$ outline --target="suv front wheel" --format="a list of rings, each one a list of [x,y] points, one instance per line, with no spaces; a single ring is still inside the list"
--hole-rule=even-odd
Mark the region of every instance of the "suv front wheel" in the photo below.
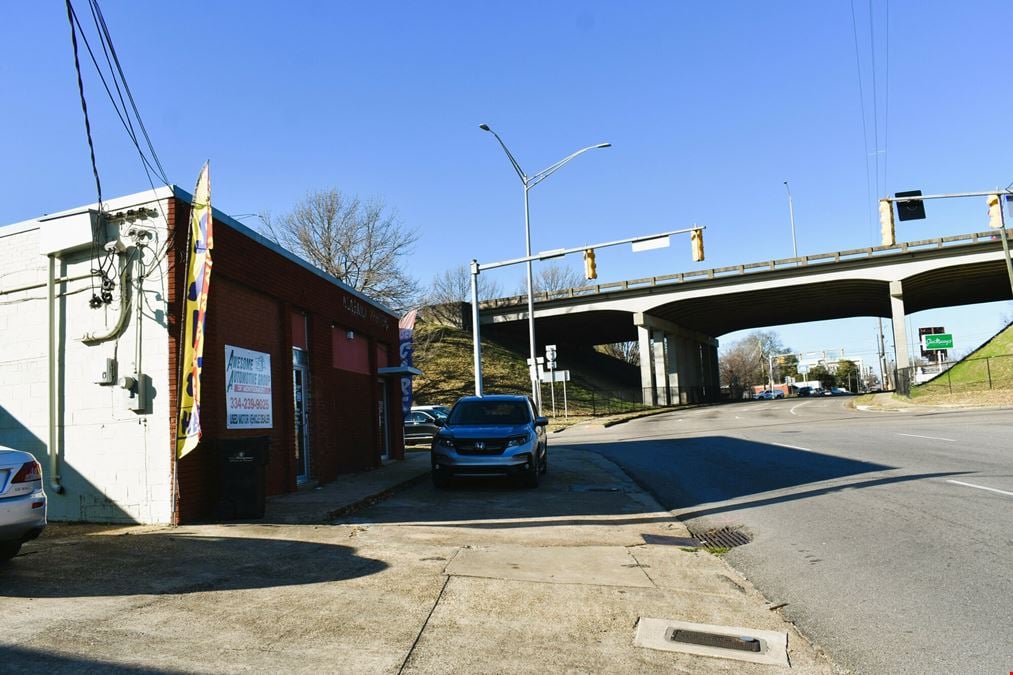
[[[540,463],[537,459],[533,459],[529,470],[523,474],[522,483],[525,487],[532,488],[536,488],[539,484],[540,474],[542,473]]]

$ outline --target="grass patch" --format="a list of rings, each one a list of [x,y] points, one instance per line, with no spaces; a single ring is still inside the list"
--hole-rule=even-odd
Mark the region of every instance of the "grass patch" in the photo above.
[[[717,556],[721,556],[732,550],[728,547],[706,547],[704,550],[713,555]]]
[[[414,378],[413,395],[418,405],[452,405],[460,396],[474,395],[473,350],[471,333],[452,327],[418,323],[415,330],[415,352],[414,365],[424,373]],[[571,381],[566,384],[569,419],[564,419],[562,383],[556,383],[555,390],[557,416],[552,419],[550,430],[560,429],[590,418],[651,409],[635,399],[640,391],[630,391],[627,396],[605,395],[584,383],[577,372],[573,372]],[[526,356],[493,341],[482,339],[482,361],[484,392],[491,393],[530,395],[530,385]],[[551,393],[549,384],[542,384],[542,401],[546,415],[551,414]]]
[[[990,340],[939,376],[929,381],[911,388],[910,399],[923,402],[959,397],[963,398],[976,392],[1013,390],[1013,324],[1001,331]]]

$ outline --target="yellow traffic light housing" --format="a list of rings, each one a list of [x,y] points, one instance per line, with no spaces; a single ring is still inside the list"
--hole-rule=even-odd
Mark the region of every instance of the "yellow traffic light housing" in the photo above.
[[[1003,220],[1001,200],[999,194],[992,194],[987,196],[989,227],[995,229],[1003,228]]]
[[[700,262],[704,260],[703,233],[702,228],[694,228],[691,233],[692,258],[694,262]]]
[[[585,249],[584,254],[585,276],[589,281],[597,278],[595,255],[594,249]]]
[[[884,199],[879,200],[879,213],[881,229],[882,246],[891,246],[895,245],[895,231],[893,206],[890,200]]]

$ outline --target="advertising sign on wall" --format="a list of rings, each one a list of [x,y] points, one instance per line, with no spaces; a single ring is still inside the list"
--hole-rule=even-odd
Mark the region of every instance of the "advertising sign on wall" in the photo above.
[[[271,369],[270,354],[225,345],[226,381],[226,399],[227,429],[272,429]]]

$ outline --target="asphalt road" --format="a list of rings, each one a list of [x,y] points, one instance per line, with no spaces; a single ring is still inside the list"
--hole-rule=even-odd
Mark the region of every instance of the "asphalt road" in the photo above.
[[[783,611],[839,664],[860,673],[1007,673],[1013,668],[1013,410],[934,412],[863,412],[850,409],[847,398],[747,402],[673,412],[602,430],[565,432],[554,443],[595,450],[616,462],[680,516],[694,532],[727,525],[744,527],[754,541],[729,551],[727,559]]]

